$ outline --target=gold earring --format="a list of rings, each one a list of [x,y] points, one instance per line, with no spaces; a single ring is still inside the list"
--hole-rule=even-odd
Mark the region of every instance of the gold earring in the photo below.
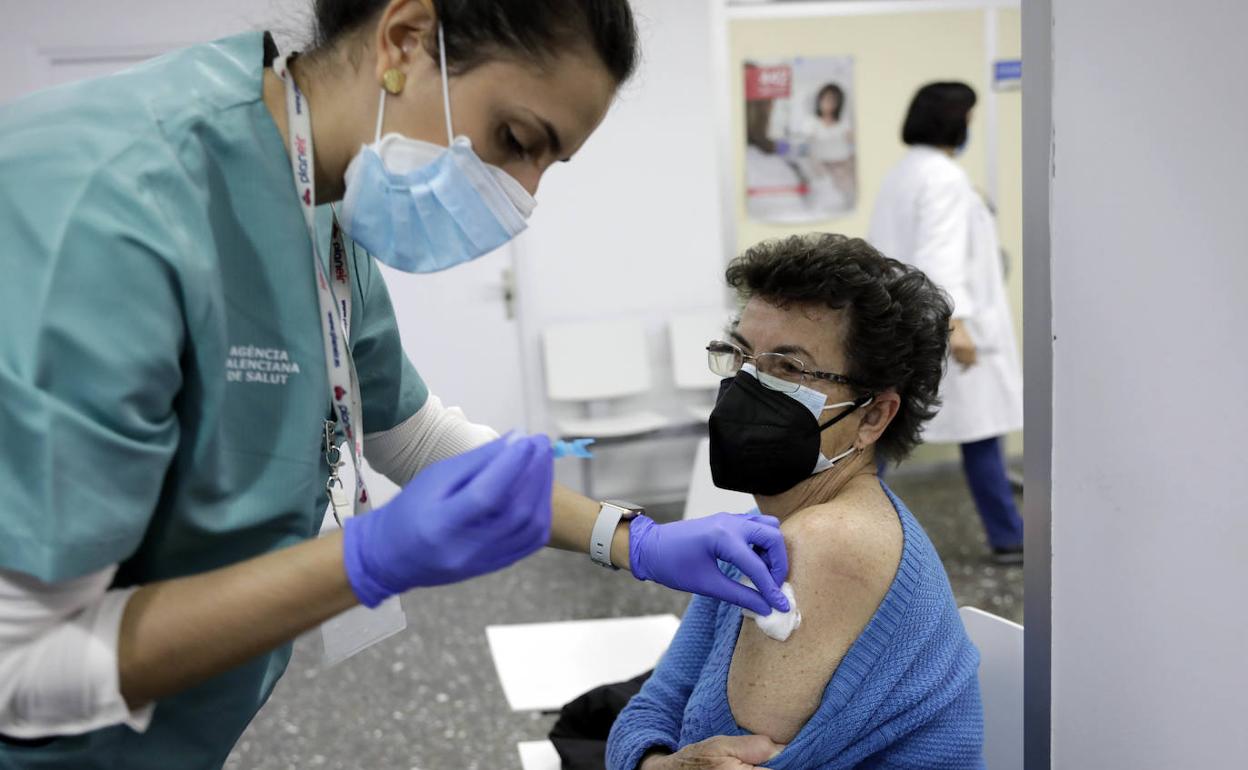
[[[405,88],[406,77],[405,73],[396,68],[390,68],[384,72],[382,78],[383,88],[389,93],[393,95],[398,95]]]

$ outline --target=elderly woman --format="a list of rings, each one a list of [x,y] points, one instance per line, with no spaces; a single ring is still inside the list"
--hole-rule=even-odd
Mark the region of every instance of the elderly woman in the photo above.
[[[611,770],[673,770],[686,767],[726,768],[981,768],[982,713],[977,681],[978,653],[965,634],[942,563],[918,521],[876,475],[876,457],[898,460],[918,442],[923,425],[934,413],[946,354],[951,307],[947,297],[922,273],[880,254],[866,242],[837,235],[812,235],[759,244],[731,263],[726,276],[746,304],[729,340],[709,345],[711,369],[726,378],[710,421],[712,471],[717,486],[753,493],[761,515],[779,518],[790,552],[789,590],[797,601],[788,614],[744,621],[738,607],[698,596],[690,605],[672,645],[652,676],[615,722],[607,747]]]

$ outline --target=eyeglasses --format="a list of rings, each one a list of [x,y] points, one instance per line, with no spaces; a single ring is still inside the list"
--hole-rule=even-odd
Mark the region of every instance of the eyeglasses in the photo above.
[[[763,384],[772,389],[787,393],[793,393],[813,379],[817,379],[858,388],[863,387],[845,375],[827,372],[808,370],[804,362],[790,355],[777,353],[747,354],[735,344],[716,340],[707,344],[708,364],[711,371],[721,377],[734,377],[746,362],[753,362],[758,371],[771,376]]]

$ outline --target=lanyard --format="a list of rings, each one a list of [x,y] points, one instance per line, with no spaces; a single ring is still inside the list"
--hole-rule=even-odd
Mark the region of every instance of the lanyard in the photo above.
[[[362,403],[358,379],[350,351],[349,336],[352,291],[350,269],[344,239],[335,216],[332,232],[330,269],[328,273],[320,257],[315,218],[315,196],[314,161],[310,115],[307,102],[288,70],[286,55],[274,60],[273,71],[285,82],[289,145],[293,178],[310,236],[328,378],[331,391],[331,409],[336,419],[325,423],[325,452],[330,471],[327,487],[335,518],[341,526],[343,517],[366,512],[369,508],[369,499],[362,473],[363,444]],[[342,463],[333,437],[340,426],[350,448],[358,493],[353,507],[337,471]]]

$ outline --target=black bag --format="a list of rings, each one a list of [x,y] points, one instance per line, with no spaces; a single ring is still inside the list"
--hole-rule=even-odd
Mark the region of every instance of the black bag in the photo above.
[[[563,707],[558,720],[549,733],[549,737],[560,756],[563,770],[605,770],[605,753],[608,734],[616,718],[653,672],[648,671],[631,680],[598,687],[580,696]]]

